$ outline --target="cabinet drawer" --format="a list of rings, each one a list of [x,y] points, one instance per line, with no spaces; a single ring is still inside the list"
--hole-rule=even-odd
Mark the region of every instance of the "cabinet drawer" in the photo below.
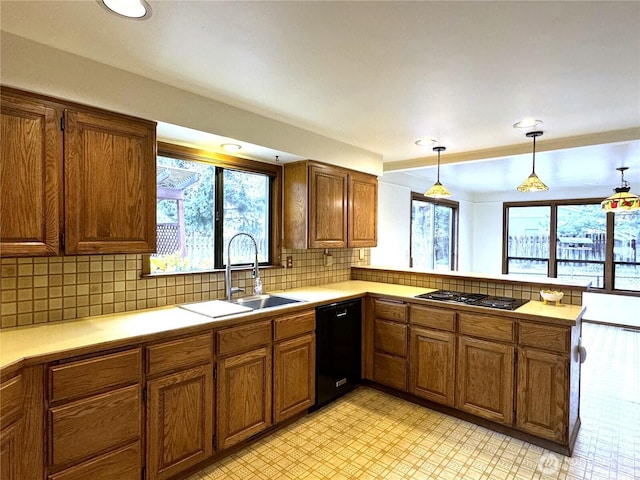
[[[279,340],[292,337],[306,333],[315,331],[315,311],[307,311],[299,314],[278,318],[274,322],[274,339]]]
[[[410,310],[410,323],[413,324],[454,332],[455,330],[455,318],[456,314],[454,311],[411,305]]]
[[[533,347],[560,352],[564,352],[568,353],[570,348],[570,328],[547,325],[525,322],[520,322],[519,329],[519,345]]]
[[[51,438],[50,464],[54,467],[64,467],[103,452],[113,447],[138,440],[141,430],[141,410],[140,385],[127,387],[105,394],[92,397],[50,409],[49,413]]]
[[[54,366],[49,368],[50,386],[50,399],[54,402],[89,396],[109,390],[117,387],[140,382],[142,374],[142,364],[141,349],[135,349]]]
[[[407,326],[402,324],[376,319],[374,322],[374,346],[375,350],[382,351],[396,355],[403,356],[407,356]]]
[[[375,316],[377,318],[400,322],[407,323],[407,311],[408,307],[406,304],[380,300],[374,300]]]
[[[489,339],[507,342],[514,342],[514,324],[513,320],[485,315],[481,315],[464,313],[459,313],[458,318],[459,324],[458,329],[460,334],[474,336]]]
[[[86,462],[52,475],[48,475],[48,480],[84,480],[88,479],[97,480],[109,480],[113,479],[122,480],[140,480],[141,463],[140,442],[138,441],[134,443],[109,453],[93,458]]]
[[[23,390],[22,375],[19,375],[2,383],[0,387],[0,425],[5,426],[21,417],[23,400]]]
[[[271,343],[272,333],[271,321],[264,321],[255,323],[233,327],[217,331],[216,335],[217,347],[217,355],[224,355],[236,353],[248,350],[255,347]]]
[[[378,383],[403,391],[407,390],[406,386],[407,380],[407,362],[405,358],[376,352],[374,353],[373,370],[373,380]]]
[[[153,375],[211,362],[213,357],[213,340],[211,332],[193,337],[179,339],[149,346],[146,348],[146,352],[148,363],[148,371],[149,375]]]

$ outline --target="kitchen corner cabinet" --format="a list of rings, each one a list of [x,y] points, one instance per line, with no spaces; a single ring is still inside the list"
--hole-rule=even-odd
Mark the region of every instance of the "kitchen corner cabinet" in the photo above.
[[[5,480],[42,480],[44,476],[44,414],[43,367],[39,364],[13,373],[3,378],[0,387],[0,479]]]
[[[139,480],[142,469],[142,356],[140,347],[128,350],[49,365],[48,371],[48,387],[47,432],[48,442],[46,466],[49,480],[77,480],[89,478],[93,480],[107,480],[115,478],[122,480]]]
[[[272,322],[271,320],[222,329],[216,332],[217,376],[216,398],[218,411],[217,418],[217,428],[218,448],[224,449],[247,439],[272,425]]]
[[[147,369],[147,480],[166,480],[207,459],[213,454],[214,410],[213,353],[213,338],[210,332],[205,334],[174,340],[152,345],[146,347]]]
[[[0,168],[1,193],[0,212],[2,218],[0,251],[2,256],[30,256],[68,254],[147,253],[156,251],[155,209],[156,190],[155,167],[155,123],[4,87],[1,93],[2,109],[1,120],[3,144]]]
[[[410,345],[409,374],[409,393],[448,406],[454,406],[455,382],[455,312],[448,310],[428,308],[414,305],[410,305]]]
[[[315,353],[316,349],[315,338],[315,310],[277,318],[274,322],[274,345],[273,349],[274,363],[274,393],[274,422],[277,423],[305,410],[312,406],[315,402]]]
[[[2,429],[0,433],[0,478],[8,480],[20,480],[22,477],[20,456],[21,446],[23,387],[22,375],[18,374],[12,378],[5,380],[0,386],[0,425]]]
[[[317,248],[372,247],[377,245],[377,180],[374,176],[315,162],[303,161],[284,165],[284,247],[298,249]]]

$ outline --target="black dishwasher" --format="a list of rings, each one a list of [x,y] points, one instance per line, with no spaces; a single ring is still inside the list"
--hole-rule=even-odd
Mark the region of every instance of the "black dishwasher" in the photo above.
[[[361,299],[331,304],[316,308],[316,402],[311,411],[318,409],[354,388],[361,380]]]

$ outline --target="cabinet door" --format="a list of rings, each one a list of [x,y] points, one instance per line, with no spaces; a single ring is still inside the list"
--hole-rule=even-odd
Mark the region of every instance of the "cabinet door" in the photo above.
[[[529,349],[519,350],[518,367],[517,405],[516,422],[517,427],[531,434],[565,444],[568,439],[568,403],[567,392],[569,361],[566,356]]]
[[[513,424],[514,370],[514,346],[476,339],[460,335],[458,346],[458,360],[457,395],[456,408],[490,420],[505,424]]]
[[[310,183],[309,248],[341,248],[347,246],[347,217],[348,213],[347,200],[347,182],[348,176],[346,172],[341,170],[313,164],[310,168]]]
[[[374,350],[400,356],[407,356],[407,325],[384,320],[376,319],[374,321]]]
[[[377,243],[377,188],[378,186],[376,177],[364,174],[350,173],[349,176],[348,243],[348,247],[375,247]]]
[[[257,433],[261,432],[272,424],[272,364],[271,347],[264,347],[246,353],[222,359],[218,363],[217,401],[218,409],[217,421],[219,444],[221,450],[248,438]]]
[[[65,253],[70,254],[135,253],[155,252],[156,247],[156,189],[155,126],[150,122],[123,117],[66,110],[65,115],[66,120],[65,141],[65,218],[66,238]]]
[[[3,94],[1,104],[1,130],[2,146],[0,153],[0,248],[1,256],[34,256],[59,254],[59,249],[62,191],[62,134],[59,124],[59,113],[53,108],[34,101]]]
[[[448,332],[443,332],[432,330],[411,328],[411,354],[409,363],[410,367],[410,393],[420,397],[450,406],[454,406],[455,376],[455,334]]]
[[[137,441],[141,434],[141,406],[140,385],[134,385],[91,397],[50,409],[49,429],[51,438],[49,454],[49,465],[54,469],[65,468],[127,443]]]
[[[149,480],[164,479],[172,477],[189,467],[207,459],[213,452],[213,376],[211,364],[164,376],[147,383],[148,396],[147,411],[147,467]]]
[[[315,340],[314,335],[310,334],[301,337],[279,343],[274,346],[274,421],[279,422],[312,406],[315,400]]]
[[[19,469],[20,462],[18,456],[20,451],[19,440],[20,422],[16,422],[8,427],[3,427],[0,436],[0,478],[3,480],[21,480]]]
[[[85,480],[89,479],[94,480],[140,480],[142,467],[140,441],[137,441],[119,449],[107,453],[103,455],[93,457],[83,463],[54,474],[47,476],[48,480]]]
[[[405,357],[390,355],[375,351],[373,357],[373,380],[377,383],[388,386],[400,391],[407,391],[407,361]]]

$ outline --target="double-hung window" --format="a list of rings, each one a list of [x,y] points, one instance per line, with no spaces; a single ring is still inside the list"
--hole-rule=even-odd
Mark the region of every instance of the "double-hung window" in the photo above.
[[[231,245],[231,252],[226,251],[230,240],[237,233],[248,233],[256,240],[258,251],[258,260],[261,265],[276,264],[279,258],[278,249],[279,228],[273,212],[278,210],[281,170],[280,166],[200,151],[166,144],[159,144],[157,164],[157,252],[149,257],[146,273],[155,274],[205,272],[224,268],[230,253],[231,265],[251,264],[255,258],[255,249],[252,241],[245,235],[237,237]]]

